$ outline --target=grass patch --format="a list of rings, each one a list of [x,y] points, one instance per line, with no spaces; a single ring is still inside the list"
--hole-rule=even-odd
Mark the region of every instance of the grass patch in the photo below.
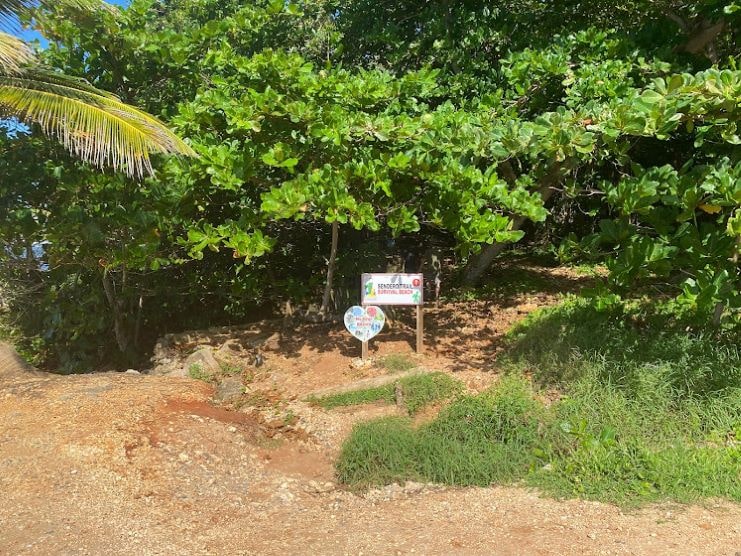
[[[417,365],[413,360],[406,355],[402,354],[390,354],[380,359],[377,363],[378,366],[385,369],[392,374],[406,371],[414,369]]]
[[[378,420],[358,425],[344,446],[337,464],[338,477],[345,483],[358,487],[408,480],[429,481],[457,485],[528,483],[556,496],[574,496],[629,505],[658,500],[689,501],[705,497],[724,497],[741,502],[741,354],[735,342],[738,330],[689,332],[685,324],[661,314],[648,315],[638,306],[606,311],[594,311],[585,301],[573,300],[533,316],[511,334],[509,354],[502,362],[507,374],[494,390],[478,395],[459,397],[433,421],[415,428],[409,419]],[[548,405],[539,392],[543,387],[560,390],[562,398]]]
[[[400,385],[402,390],[404,403],[410,415],[414,415],[424,407],[434,402],[450,399],[459,393],[462,389],[461,383],[443,372],[426,373],[403,378],[396,382],[377,387],[352,391],[311,399],[310,401],[326,409],[332,409],[338,407],[372,403],[382,401],[388,403],[396,403],[396,384]]]
[[[356,426],[343,448],[337,466],[339,480],[347,484],[362,487],[406,480],[430,481],[455,485],[484,485],[515,480],[528,466],[538,439],[539,416],[543,409],[531,396],[525,382],[509,379],[498,390],[482,395],[461,397],[444,410],[434,421],[415,429],[410,419],[380,419]]]
[[[211,382],[212,376],[204,370],[200,364],[194,363],[189,366],[188,372],[188,376],[193,379],[207,382]]]
[[[239,374],[243,373],[243,369],[241,367],[223,362],[219,362],[220,374],[224,376],[235,376]]]

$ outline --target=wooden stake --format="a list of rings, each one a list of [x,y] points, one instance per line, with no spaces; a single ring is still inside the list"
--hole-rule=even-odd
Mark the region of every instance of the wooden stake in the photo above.
[[[424,349],[423,328],[423,305],[416,305],[416,352],[419,354],[423,353]]]
[[[361,357],[362,360],[366,360],[368,357],[368,343],[369,342],[366,341],[362,342]]]

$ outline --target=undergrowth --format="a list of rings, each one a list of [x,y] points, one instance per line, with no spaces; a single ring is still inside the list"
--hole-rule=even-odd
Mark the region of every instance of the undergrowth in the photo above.
[[[443,372],[437,372],[409,376],[392,383],[377,387],[350,391],[312,399],[310,401],[326,409],[330,409],[338,407],[380,402],[394,403],[396,399],[396,384],[400,385],[402,391],[404,404],[410,415],[413,415],[429,404],[438,401],[450,399],[460,392],[462,388],[461,383]]]
[[[390,354],[383,357],[377,362],[377,366],[385,368],[390,374],[407,371],[413,369],[418,365],[408,356],[404,354]]]
[[[556,496],[575,496],[624,504],[666,499],[685,501],[706,497],[724,497],[741,502],[741,351],[736,344],[739,329],[697,330],[668,314],[648,314],[639,306],[621,306],[598,312],[583,300],[570,299],[559,307],[536,312],[510,334],[507,355],[499,361],[506,374],[495,388],[480,395],[459,397],[433,421],[415,428],[410,419],[382,419],[358,425],[344,446],[336,468],[341,481],[357,487],[407,480],[430,481],[455,485],[530,484]],[[559,399],[548,402],[556,391]]]
[[[197,363],[194,363],[189,366],[188,371],[188,377],[196,380],[200,380],[206,382],[210,382],[212,378],[211,374],[205,371],[201,365]]]

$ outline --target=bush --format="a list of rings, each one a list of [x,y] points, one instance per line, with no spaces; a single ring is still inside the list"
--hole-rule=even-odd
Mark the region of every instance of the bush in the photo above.
[[[532,396],[528,386],[523,380],[513,378],[505,381],[496,391],[478,396],[465,396],[456,400],[433,421],[415,430],[408,420],[376,420],[357,426],[343,448],[338,464],[339,479],[351,485],[377,484],[396,480],[417,479],[460,485],[486,485],[495,480],[510,480],[526,472],[538,440],[538,430],[544,409]]]
[[[340,480],[356,487],[410,479],[457,485],[483,485],[524,481],[556,496],[577,496],[625,504],[664,499],[687,501],[702,497],[724,497],[741,501],[741,383],[741,358],[729,332],[689,332],[677,322],[653,316],[638,329],[631,322],[637,313],[631,308],[621,308],[621,320],[615,320],[616,313],[596,311],[581,301],[569,300],[563,305],[531,317],[510,336],[510,351],[503,361],[505,376],[493,390],[474,396],[459,397],[433,421],[415,429],[408,420],[372,421],[357,426],[344,446],[337,466]],[[560,390],[560,398],[549,405],[540,398],[532,383]]]

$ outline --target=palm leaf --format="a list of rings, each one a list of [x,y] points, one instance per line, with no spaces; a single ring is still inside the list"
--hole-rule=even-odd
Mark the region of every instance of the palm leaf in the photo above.
[[[24,41],[18,38],[8,34],[0,32],[0,73],[7,74],[17,74],[22,66],[32,61],[33,57],[33,53]]]
[[[97,8],[108,6],[104,0],[0,0],[0,13],[8,15],[16,15],[21,12],[29,10],[39,6],[49,8],[61,7],[88,10],[99,9]]]
[[[13,25],[16,23],[15,18],[20,15],[28,13],[32,9],[39,7],[50,9],[68,8],[80,10],[96,10],[103,9],[115,11],[115,8],[103,0],[0,0],[0,23],[7,25]]]
[[[147,172],[152,173],[150,153],[176,153],[194,155],[192,149],[151,115],[123,103],[114,96],[96,89],[84,81],[41,69],[30,69],[16,75],[0,75],[0,107],[4,109],[6,116],[13,115],[23,121],[38,123],[45,133],[59,138],[66,148],[82,159],[97,166],[111,166],[134,176],[140,176]]]
[[[0,117],[14,116],[29,123],[35,122],[48,134],[59,138],[66,148],[82,159],[98,166],[111,166],[135,177],[152,172],[150,153],[195,154],[187,145],[154,117],[122,102],[113,95],[97,89],[83,80],[69,77],[28,64],[32,62],[32,52],[21,39],[0,32]],[[13,25],[14,17],[40,6],[51,9],[66,8],[89,10],[114,8],[101,0],[0,0],[0,23]]]

